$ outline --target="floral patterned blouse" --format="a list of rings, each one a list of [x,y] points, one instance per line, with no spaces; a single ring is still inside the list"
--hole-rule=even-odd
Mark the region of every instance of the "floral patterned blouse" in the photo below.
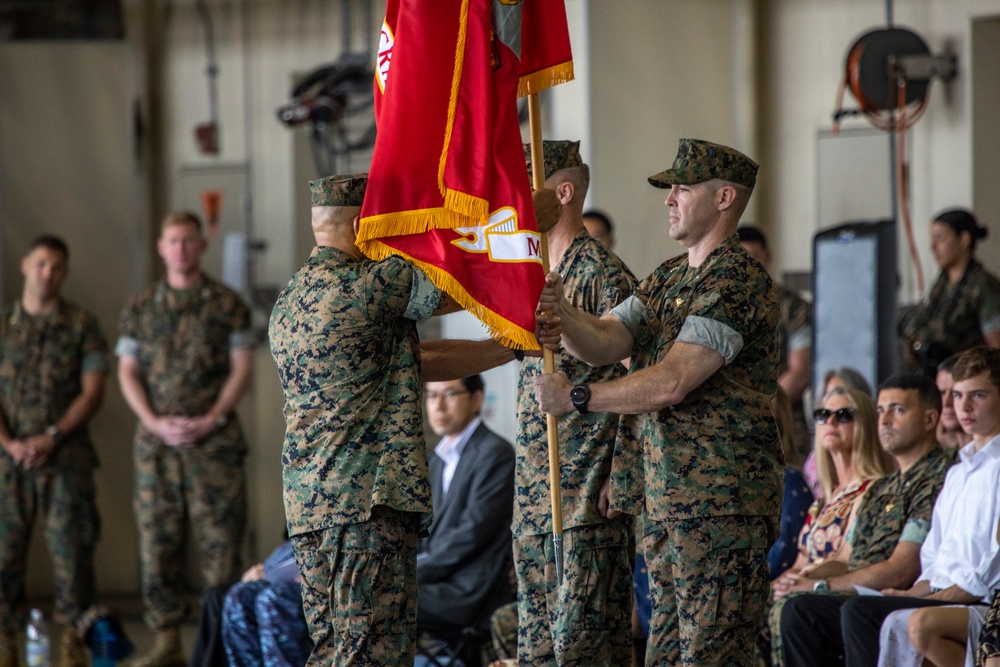
[[[855,503],[862,498],[872,480],[866,479],[852,482],[838,492],[829,503],[822,505],[823,499],[817,499],[810,508],[806,520],[799,537],[799,552],[808,557],[810,567],[814,567],[828,560],[835,560],[845,543]]]

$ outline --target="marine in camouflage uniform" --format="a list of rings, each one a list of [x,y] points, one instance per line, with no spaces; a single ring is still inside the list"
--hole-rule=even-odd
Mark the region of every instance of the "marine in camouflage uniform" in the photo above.
[[[240,552],[246,521],[245,440],[233,410],[251,378],[253,337],[249,309],[236,293],[200,272],[200,256],[205,248],[199,221],[192,213],[168,215],[157,246],[167,269],[167,277],[138,294],[122,311],[116,353],[119,357],[119,378],[125,398],[139,419],[134,441],[135,483],[134,506],[140,539],[141,581],[146,623],[156,631],[156,647],[140,664],[167,665],[183,663],[176,629],[186,615],[187,532],[190,525],[198,546],[201,572],[208,587],[238,581],[241,571]]]
[[[534,379],[543,372],[541,358],[525,358],[522,362],[518,396],[514,512],[512,527],[519,596],[518,622],[519,630],[518,651],[521,664],[546,665],[628,664],[631,652],[631,566],[634,556],[634,537],[629,516],[607,520],[598,509],[598,498],[603,484],[610,475],[618,417],[611,413],[568,413],[558,423],[564,538],[564,581],[556,586],[551,547],[551,507],[546,416],[539,409],[533,393]],[[563,206],[559,223],[549,232],[550,254],[557,259],[553,270],[563,276],[569,302],[586,312],[601,316],[632,293],[636,279],[622,261],[589,235],[583,225],[582,207],[590,175],[579,154],[579,142],[545,141],[543,147],[546,186],[555,189]],[[563,351],[555,355],[557,369],[565,373],[574,384],[608,381],[625,375],[627,369],[619,363],[594,368]],[[530,172],[530,146],[524,146]]]
[[[55,619],[62,624],[75,624],[95,600],[94,550],[99,536],[99,517],[95,500],[94,470],[99,463],[86,425],[99,406],[108,369],[107,343],[94,316],[60,297],[59,291],[67,270],[68,252],[62,240],[45,236],[36,240],[21,264],[25,280],[22,298],[5,309],[0,320],[0,418],[0,589],[0,665],[6,652],[14,663],[9,637],[23,629],[26,616],[25,579],[30,538],[35,518],[40,519],[53,565]],[[81,643],[71,632],[63,636],[63,664],[85,665]]]
[[[934,379],[939,364],[951,355],[986,343],[983,335],[1000,333],[1000,279],[989,272],[975,259],[971,259],[962,277],[956,282],[950,282],[947,273],[943,270],[932,287],[925,302],[915,307],[899,325],[905,344],[913,354],[903,354],[904,366],[911,372],[923,372]]]
[[[634,294],[601,320],[589,319],[567,305],[552,274],[540,301],[540,309],[553,308],[568,346],[592,363],[631,353],[632,363],[626,379],[573,389],[560,374],[542,377],[536,384],[543,410],[562,414],[573,405],[625,413],[619,425],[611,488],[613,507],[634,515],[644,511],[644,544],[654,605],[646,664],[748,665],[752,661],[752,637],[762,616],[768,589],[767,551],[776,534],[780,510],[783,469],[779,440],[769,406],[776,389],[778,292],[765,271],[738,243],[735,229],[755,183],[757,165],[734,149],[698,140],[682,139],[672,168],[648,179],[655,187],[672,187],[665,203],[670,207],[670,235],[688,247],[688,254],[669,260],[640,283]],[[541,339],[550,344],[544,326]]]
[[[432,507],[420,402],[422,382],[416,321],[430,317],[441,302],[441,295],[422,272],[397,257],[374,263],[363,258],[353,244],[353,233],[345,230],[363,202],[365,175],[331,177],[313,182],[313,218],[318,246],[277,299],[269,324],[270,344],[285,395],[286,434],[282,456],[285,514],[302,578],[304,611],[315,646],[309,665],[411,665],[416,631],[416,538],[422,516],[427,519]],[[332,223],[324,221],[323,214],[348,217]]]

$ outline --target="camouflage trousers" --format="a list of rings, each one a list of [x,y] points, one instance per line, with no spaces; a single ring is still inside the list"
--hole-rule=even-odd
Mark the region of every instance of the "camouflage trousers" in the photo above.
[[[134,506],[140,541],[141,586],[147,624],[154,629],[178,625],[186,617],[187,571],[187,540],[189,524],[196,543],[201,573],[208,587],[238,581],[241,575],[240,552],[246,521],[246,488],[243,450],[206,444],[187,449],[168,447],[145,433],[137,438],[135,453],[135,485]]]
[[[49,467],[33,471],[25,471],[4,454],[0,454],[0,632],[9,633],[18,631],[24,626],[27,615],[25,586],[28,554],[33,525],[39,518],[52,561],[54,590],[55,618],[60,623],[71,624],[95,602],[95,581],[93,555],[99,535],[100,525],[95,498],[93,467],[61,470]]]
[[[652,613],[646,665],[750,666],[753,659],[755,635],[763,620],[769,585],[766,557],[773,531],[767,517],[720,516],[657,522],[647,519],[643,545],[650,579]]]
[[[497,609],[491,616],[490,623],[492,646],[497,659],[516,659],[518,635],[517,602],[512,602]]]
[[[222,612],[222,634],[229,665],[233,667],[304,667],[312,649],[312,643],[303,613],[301,587],[297,581],[271,583],[259,580],[235,584],[227,593]]]
[[[292,537],[292,544],[302,577],[303,606],[314,648],[307,665],[314,666],[396,667],[413,664],[416,638],[416,540],[419,516],[376,506],[369,521],[323,529]]]
[[[980,634],[976,662],[977,667],[983,667],[986,659],[1000,657],[1000,590],[995,592]]]
[[[557,586],[550,534],[515,537],[514,554],[518,585],[518,664],[527,667],[571,667],[629,665],[631,657],[632,567],[635,549],[634,536],[630,520],[622,519],[602,524],[576,527],[563,531],[563,582]]]

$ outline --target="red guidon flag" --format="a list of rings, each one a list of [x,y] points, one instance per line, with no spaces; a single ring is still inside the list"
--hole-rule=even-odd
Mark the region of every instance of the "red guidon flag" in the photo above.
[[[386,16],[381,33],[375,81],[375,109],[378,132],[356,243],[369,258],[380,259],[393,255],[405,257],[425,271],[436,285],[484,323],[500,343],[519,349],[538,349],[534,336],[534,310],[543,282],[540,246],[521,141],[516,104],[519,86],[537,90],[573,78],[563,0],[467,0],[387,0]],[[553,16],[551,28],[561,35],[548,36],[547,14]],[[543,36],[565,46],[560,55]]]

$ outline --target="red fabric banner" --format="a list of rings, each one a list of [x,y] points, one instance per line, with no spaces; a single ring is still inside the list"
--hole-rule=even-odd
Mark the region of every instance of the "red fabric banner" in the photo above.
[[[517,119],[516,96],[523,71],[517,48],[521,41],[523,3],[505,0],[388,0],[380,41],[375,81],[377,136],[357,243],[368,257],[404,256],[425,271],[435,284],[483,322],[499,342],[518,349],[538,349],[534,336],[534,308],[543,283],[540,246]],[[542,34],[536,18],[535,32]],[[544,0],[546,5],[563,3]]]
[[[518,96],[523,97],[574,79],[571,49],[564,0],[529,0],[523,3],[522,30],[522,52]]]

